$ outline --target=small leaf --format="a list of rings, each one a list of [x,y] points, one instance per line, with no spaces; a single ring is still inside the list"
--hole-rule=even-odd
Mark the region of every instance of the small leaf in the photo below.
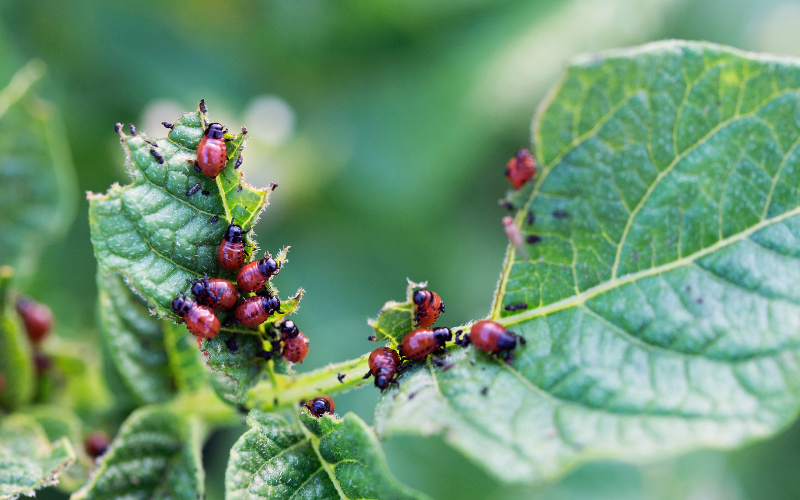
[[[427,287],[427,282],[416,283],[408,280],[407,294],[405,302],[388,301],[380,311],[378,318],[369,320],[368,323],[375,331],[375,341],[379,342],[384,340],[388,341],[393,348],[400,344],[405,334],[413,329],[414,309],[414,305],[412,299],[414,289]]]
[[[266,203],[271,189],[257,189],[243,182],[240,171],[234,169],[234,164],[244,144],[244,137],[238,137],[229,143],[229,162],[215,181],[194,170],[195,149],[203,130],[199,112],[185,114],[175,125],[168,138],[155,141],[157,146],[151,145],[144,134],[132,135],[121,134],[122,145],[126,152],[133,183],[124,187],[115,185],[104,195],[90,194],[90,223],[95,254],[102,274],[117,273],[124,275],[127,284],[145,299],[151,308],[161,317],[175,319],[170,309],[172,300],[181,293],[188,293],[187,279],[196,279],[206,273],[210,276],[221,276],[235,281],[235,273],[222,271],[217,260],[217,249],[227,225],[232,218],[247,230],[254,225]],[[205,195],[199,192],[187,197],[186,192],[197,183],[211,194]],[[164,159],[162,164],[151,150]]]
[[[226,474],[226,498],[230,500],[266,498],[306,498],[310,499],[329,498],[346,499],[369,498],[386,500],[397,499],[420,499],[426,497],[401,485],[391,476],[376,437],[363,421],[351,412],[342,419],[326,414],[320,419],[310,416],[304,408],[297,419],[295,411],[285,415],[273,413],[268,414],[255,410],[248,415],[247,422],[252,428],[243,435],[233,447]]]
[[[438,434],[504,481],[535,481],[554,476],[583,461],[600,458],[639,460],[701,447],[729,448],[776,433],[795,419],[800,398],[800,301],[795,284],[800,273],[800,152],[800,63],[789,59],[750,54],[710,44],[671,41],[576,59],[540,106],[534,121],[534,147],[541,168],[529,200],[514,220],[524,235],[534,235],[521,253],[511,246],[490,317],[528,339],[509,365],[489,359],[484,353],[454,348],[441,369],[429,363],[403,374],[400,388],[384,393],[376,413],[376,428],[382,437],[396,432]],[[535,211],[535,224],[527,224],[527,210]]]
[[[169,399],[173,393],[173,383],[167,361],[162,328],[166,323],[151,316],[146,308],[125,285],[121,276],[117,274],[104,275],[98,272],[99,305],[101,332],[114,365],[118,374],[131,392],[142,403],[153,403]]]
[[[0,499],[14,499],[20,495],[33,496],[38,489],[58,483],[59,475],[75,461],[75,453],[70,443],[66,438],[62,438],[53,443],[49,442],[43,428],[32,417],[23,415],[11,415],[0,420]]]
[[[29,402],[34,394],[35,375],[30,344],[15,311],[10,286],[14,273],[13,269],[7,266],[0,266],[0,375],[3,379],[3,388],[0,392],[0,406],[13,410]]]
[[[59,489],[70,492],[76,490],[88,480],[90,470],[93,465],[93,459],[86,454],[83,445],[83,425],[78,416],[66,407],[46,405],[30,407],[23,410],[24,414],[31,417],[42,426],[48,440],[52,442],[64,438],[75,444],[74,449],[77,460],[60,476],[58,485]]]
[[[0,91],[0,265],[11,265],[17,268],[18,273],[27,276],[34,268],[43,247],[65,234],[75,214],[77,193],[74,169],[71,162],[71,156],[61,121],[56,110],[35,96],[33,88],[46,72],[42,61],[34,60],[18,71],[7,86]]]
[[[198,419],[176,414],[163,407],[149,406],[138,409],[125,421],[110,448],[101,458],[90,482],[72,496],[72,500],[83,499],[112,499],[121,498],[176,499],[195,500],[203,495],[204,475],[200,453],[202,444],[202,426]]]

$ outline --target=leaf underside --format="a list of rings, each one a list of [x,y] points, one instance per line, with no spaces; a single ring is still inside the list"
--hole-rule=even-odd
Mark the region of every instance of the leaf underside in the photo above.
[[[156,406],[149,406],[138,409],[125,421],[110,448],[102,457],[93,473],[92,479],[80,490],[72,495],[71,499],[112,499],[121,498],[178,499],[195,500],[202,497],[204,490],[204,475],[200,453],[202,444],[201,423],[195,418],[188,418]]]
[[[581,58],[573,62],[539,108],[533,124],[534,147],[541,167],[528,202],[514,220],[524,235],[536,234],[542,241],[525,245],[529,260],[510,246],[491,316],[528,339],[509,367],[472,349],[453,349],[444,371],[429,363],[403,375],[400,388],[385,393],[376,412],[376,428],[382,437],[395,433],[443,434],[450,443],[505,481],[536,481],[557,475],[578,463],[595,458],[645,459],[702,447],[731,447],[778,432],[797,416],[800,391],[800,296],[795,285],[800,274],[800,66],[795,60],[759,56],[709,44],[671,41]],[[504,305],[527,302],[528,310],[506,311]],[[535,224],[527,225],[527,210],[535,211]]]
[[[75,452],[66,437],[50,443],[41,425],[32,417],[24,415],[10,415],[0,420],[0,499],[16,498],[20,495],[33,496],[37,489],[56,484],[61,473],[75,461]]]
[[[264,498],[333,499],[420,499],[427,498],[399,484],[390,474],[374,434],[355,414],[350,413],[341,419],[327,414],[318,419],[303,409],[297,418],[294,413],[264,413],[254,409],[246,419],[251,428],[234,445],[226,474],[226,498],[231,500]]]

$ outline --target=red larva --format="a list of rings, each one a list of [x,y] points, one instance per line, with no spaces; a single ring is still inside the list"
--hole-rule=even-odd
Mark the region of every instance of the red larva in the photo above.
[[[246,257],[244,239],[244,235],[249,231],[244,231],[241,226],[231,223],[224,234],[223,239],[218,248],[218,260],[220,264],[224,269],[232,271],[238,270],[244,265]]]
[[[265,322],[271,315],[280,310],[280,300],[276,297],[268,297],[257,296],[244,299],[235,309],[234,315],[237,322],[247,327],[255,327]]]
[[[476,322],[471,328],[469,334],[464,336],[464,340],[460,343],[463,345],[473,344],[476,349],[494,354],[513,350],[517,345],[526,343],[524,338],[506,330],[502,325],[493,321],[487,320]]]
[[[295,337],[285,340],[282,355],[285,360],[294,363],[301,363],[307,355],[309,347],[309,340],[303,333],[297,333],[299,334]]]
[[[224,127],[218,123],[210,123],[206,129],[197,149],[197,165],[202,173],[214,180],[224,167],[227,161],[227,148],[224,136]]]
[[[418,360],[426,358],[427,356],[445,345],[445,342],[452,339],[452,334],[449,328],[443,327],[432,329],[415,329],[406,334],[402,341],[400,348],[400,355],[411,360]]]
[[[190,333],[198,337],[209,339],[214,337],[220,332],[220,323],[214,311],[209,307],[197,304],[196,302],[182,295],[173,299],[172,308],[173,312],[182,318],[185,322]]]
[[[333,399],[326,395],[321,395],[316,397],[304,405],[314,417],[320,418],[322,416],[327,413],[332,414],[335,407]]]
[[[534,158],[528,149],[522,149],[518,151],[517,155],[509,160],[505,174],[507,178],[516,191],[518,190],[536,175],[536,163]]]
[[[401,363],[399,355],[396,351],[387,347],[379,347],[371,352],[368,362],[369,370],[363,378],[375,377],[375,386],[379,388],[383,391],[395,380],[395,376],[399,370]]]
[[[37,343],[47,336],[51,330],[53,325],[53,318],[52,313],[49,307],[43,304],[38,303],[28,298],[22,297],[18,299],[16,306],[17,311],[22,319],[27,334],[31,342]]]
[[[226,310],[233,308],[238,299],[238,293],[235,287],[230,281],[219,278],[210,278],[206,275],[201,279],[192,281],[188,280],[191,285],[191,292],[195,297],[199,303],[218,309]]]
[[[85,450],[88,455],[93,458],[97,458],[105,454],[110,444],[110,440],[107,434],[102,431],[95,431],[85,438],[84,444]]]
[[[418,327],[426,328],[432,325],[438,318],[441,313],[445,312],[445,307],[439,295],[427,289],[422,289],[415,292],[413,296],[413,300],[415,307],[414,325]]]
[[[263,259],[256,261],[250,262],[240,269],[237,275],[237,284],[243,293],[250,293],[264,286],[271,277],[279,273],[280,267],[276,260],[271,257],[267,257],[266,253]]]

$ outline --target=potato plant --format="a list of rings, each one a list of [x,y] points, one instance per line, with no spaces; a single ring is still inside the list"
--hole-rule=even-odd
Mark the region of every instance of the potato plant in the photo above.
[[[800,395],[800,295],[795,284],[800,274],[800,62],[708,44],[670,41],[574,58],[538,107],[532,123],[532,147],[539,169],[533,180],[506,195],[511,239],[505,258],[494,256],[500,275],[489,317],[526,339],[508,364],[470,347],[449,344],[445,352],[411,364],[379,399],[373,427],[345,408],[315,418],[299,402],[324,394],[376,389],[364,378],[368,355],[305,372],[281,359],[269,334],[276,323],[298,317],[303,291],[280,293],[281,310],[255,329],[228,322],[231,313],[220,313],[221,333],[197,343],[171,310],[172,301],[203,275],[237,279],[218,265],[216,249],[231,221],[250,231],[279,189],[249,185],[236,165],[246,146],[246,131],[229,133],[227,165],[214,180],[192,168],[198,144],[213,112],[201,107],[174,119],[163,139],[154,131],[119,130],[131,181],[100,194],[90,193],[88,221],[97,264],[99,345],[54,339],[31,345],[14,307],[20,295],[16,279],[37,265],[39,246],[58,236],[73,215],[75,193],[68,166],[61,162],[57,114],[34,93],[43,69],[35,62],[23,68],[0,94],[0,371],[2,378],[0,437],[0,499],[27,495],[54,483],[77,499],[146,498],[201,498],[205,491],[201,447],[212,431],[246,421],[249,428],[231,449],[225,481],[226,498],[426,498],[391,477],[379,441],[392,435],[438,435],[503,483],[543,483],[586,461],[607,458],[639,462],[702,448],[731,448],[775,434],[796,419]],[[388,302],[371,323],[378,345],[396,348],[413,324],[412,282],[407,297]],[[251,231],[246,238],[250,259],[271,251],[285,273],[292,273],[289,248]],[[94,461],[85,451],[85,437],[98,427],[114,436],[107,451]],[[34,358],[50,358],[49,368],[35,370]],[[307,332],[314,349],[314,337],[334,332]],[[470,323],[451,329],[469,331]]]

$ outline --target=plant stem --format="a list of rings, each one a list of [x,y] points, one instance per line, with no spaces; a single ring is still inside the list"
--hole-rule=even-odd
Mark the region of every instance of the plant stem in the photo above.
[[[320,394],[332,394],[348,391],[362,386],[368,382],[361,377],[368,371],[368,361],[369,353],[356,359],[334,364],[303,374],[295,376],[286,376],[276,375],[273,383],[260,383],[250,390],[246,406],[250,408],[257,408],[263,411],[270,411],[278,407],[291,405],[300,400],[308,400]],[[338,375],[343,375],[341,383]]]

